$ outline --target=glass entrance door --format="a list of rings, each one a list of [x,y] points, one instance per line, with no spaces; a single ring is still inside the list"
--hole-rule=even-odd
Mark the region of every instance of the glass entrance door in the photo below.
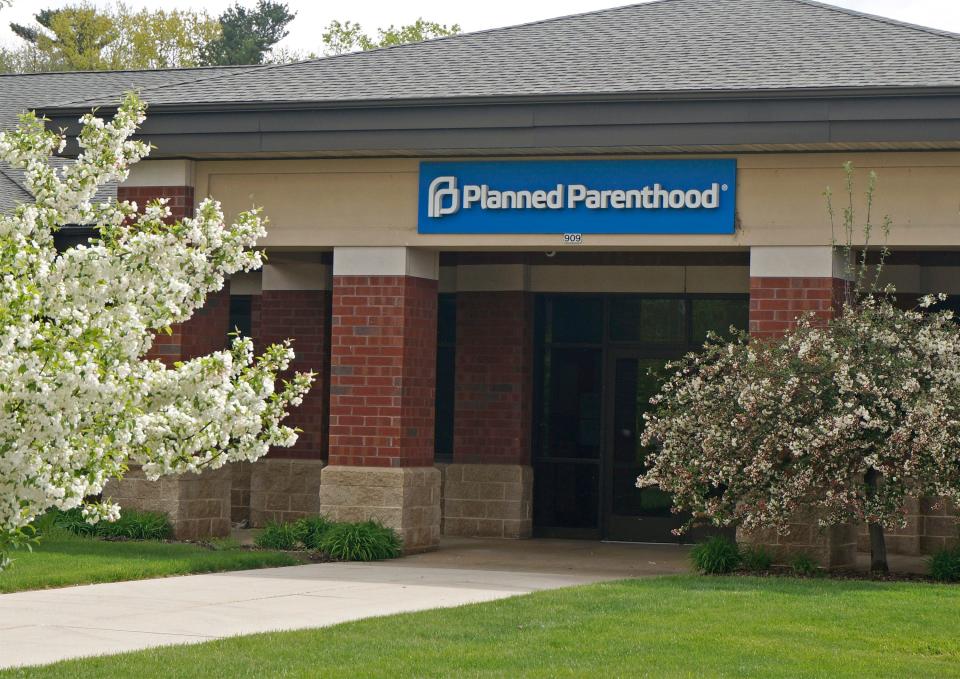
[[[535,534],[547,537],[569,537],[648,542],[674,542],[681,540],[670,533],[687,519],[671,513],[671,496],[655,488],[637,489],[634,483],[645,467],[648,451],[638,443],[650,397],[657,392],[666,362],[700,346],[708,329],[722,331],[731,325],[745,327],[748,309],[746,296],[634,295],[565,295],[541,295],[537,305],[537,374],[535,380],[533,520]],[[696,530],[682,540],[697,541],[705,533]]]
[[[629,352],[612,350],[609,357],[608,404],[604,463],[606,488],[604,537],[611,540],[647,542],[675,542],[679,539],[670,533],[686,519],[671,512],[672,502],[670,495],[656,487],[636,488],[636,479],[646,470],[646,459],[650,449],[642,445],[640,439],[644,426],[643,414],[650,408],[649,399],[658,392],[666,358],[641,357]]]

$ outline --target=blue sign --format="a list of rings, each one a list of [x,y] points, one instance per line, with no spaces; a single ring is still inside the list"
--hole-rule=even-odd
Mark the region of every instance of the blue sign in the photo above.
[[[735,225],[736,159],[715,159],[711,160],[645,160],[422,162],[420,168],[418,232],[427,234],[733,234]]]

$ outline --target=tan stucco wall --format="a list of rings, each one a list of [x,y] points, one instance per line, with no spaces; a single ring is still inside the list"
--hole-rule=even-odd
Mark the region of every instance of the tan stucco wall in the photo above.
[[[858,169],[858,190],[866,187],[866,172],[874,169],[880,178],[873,216],[890,215],[895,226],[889,243],[894,246],[960,248],[960,152],[900,153],[868,153],[740,155],[738,159],[738,233],[727,236],[663,235],[586,235],[584,245],[568,249],[641,248],[673,249],[722,248],[740,249],[755,245],[826,245],[832,240],[822,191],[829,185],[833,188],[838,204],[844,201],[842,164],[849,159]],[[328,247],[356,245],[413,245],[444,249],[564,249],[559,235],[492,236],[420,235],[416,232],[418,160],[412,159],[332,159],[328,160],[206,161],[195,163],[197,198],[211,194],[222,201],[229,215],[259,204],[270,218],[269,234],[263,245],[278,247]]]

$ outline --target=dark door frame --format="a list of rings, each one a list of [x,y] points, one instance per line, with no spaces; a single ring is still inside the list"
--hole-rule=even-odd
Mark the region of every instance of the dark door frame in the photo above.
[[[540,293],[536,295],[538,308],[542,304],[545,311],[547,301],[559,298],[597,298],[603,304],[601,341],[588,343],[558,342],[548,346],[542,342],[542,328],[535,331],[534,406],[531,411],[534,446],[531,463],[567,463],[599,466],[597,524],[594,528],[533,525],[533,535],[539,537],[605,540],[609,539],[608,522],[613,502],[612,487],[612,402],[614,385],[613,374],[616,357],[663,358],[665,363],[695,349],[697,345],[691,341],[693,325],[692,300],[724,299],[749,301],[749,295],[741,293],[574,293]],[[576,458],[557,458],[542,455],[541,443],[544,423],[539,420],[545,396],[542,392],[542,376],[544,352],[553,347],[589,347],[598,348],[601,353],[601,447],[599,460]],[[687,342],[672,344],[659,344],[612,340],[610,333],[611,300],[624,297],[654,299],[683,299],[686,304]],[[674,542],[688,542],[702,537],[702,530],[696,530]],[[538,309],[538,323],[546,322]]]

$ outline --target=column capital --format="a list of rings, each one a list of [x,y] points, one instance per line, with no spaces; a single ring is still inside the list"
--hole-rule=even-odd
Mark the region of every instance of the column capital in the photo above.
[[[122,187],[194,186],[194,166],[193,161],[184,159],[159,159],[157,160],[143,160],[132,166],[127,180],[123,182]]]
[[[409,276],[431,280],[439,280],[439,253],[434,250],[406,247],[334,247],[333,276]]]
[[[849,271],[841,250],[830,245],[822,246],[753,246],[750,250],[750,278],[836,278],[845,279],[849,277]]]
[[[331,270],[328,253],[292,252],[294,253],[271,253],[262,268],[262,289],[287,291],[298,290],[332,290]]]

